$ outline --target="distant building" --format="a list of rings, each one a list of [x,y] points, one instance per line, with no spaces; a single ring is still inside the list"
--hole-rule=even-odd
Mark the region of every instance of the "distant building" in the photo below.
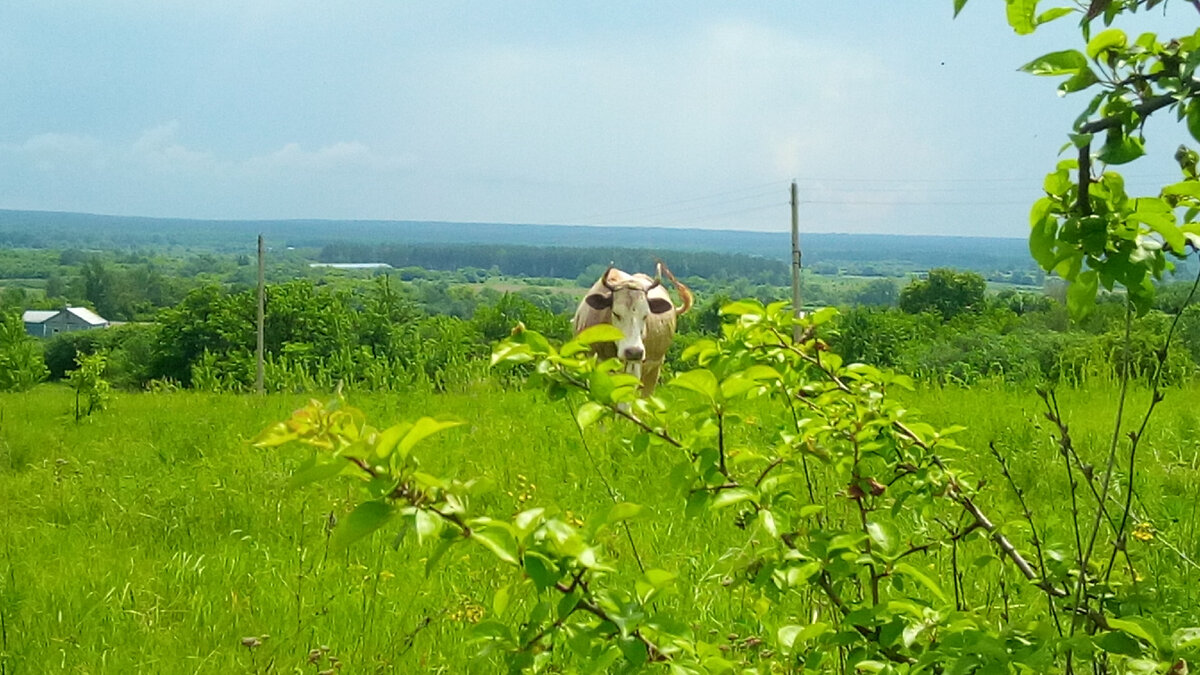
[[[67,307],[59,310],[29,310],[24,312],[22,317],[27,334],[37,337],[48,338],[60,333],[109,327],[110,322],[89,309],[80,307]]]
[[[344,269],[350,270],[359,269],[391,269],[392,265],[385,263],[310,263],[310,267],[315,268],[321,268]]]

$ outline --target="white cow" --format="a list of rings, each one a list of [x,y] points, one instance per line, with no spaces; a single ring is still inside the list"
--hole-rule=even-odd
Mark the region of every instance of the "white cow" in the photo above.
[[[658,279],[640,273],[632,275],[610,266],[588,292],[576,311],[573,322],[575,334],[595,325],[609,323],[619,329],[625,337],[617,343],[595,343],[592,350],[602,359],[617,357],[626,364],[625,371],[640,377],[642,394],[649,397],[656,386],[663,360],[674,336],[677,317],[691,309],[693,297],[689,289],[675,278],[665,264],[658,261]],[[677,289],[683,305],[675,306],[661,280],[664,273]]]

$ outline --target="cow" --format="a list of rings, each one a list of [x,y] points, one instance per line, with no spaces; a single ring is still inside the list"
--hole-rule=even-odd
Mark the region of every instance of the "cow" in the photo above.
[[[595,325],[607,323],[619,329],[624,336],[619,342],[595,343],[592,350],[602,359],[617,357],[625,364],[625,371],[640,378],[642,396],[651,396],[656,386],[663,360],[675,333],[677,317],[692,308],[693,298],[691,291],[677,280],[663,262],[658,260],[656,279],[641,273],[630,275],[610,265],[598,281],[594,283],[580,303],[573,320],[575,335]],[[664,273],[675,286],[682,302],[676,307],[661,280]]]

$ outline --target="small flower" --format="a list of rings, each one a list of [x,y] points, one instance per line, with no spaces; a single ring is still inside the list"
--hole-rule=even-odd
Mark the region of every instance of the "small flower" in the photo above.
[[[1142,542],[1149,542],[1155,538],[1155,530],[1152,524],[1148,522],[1140,522],[1132,529],[1132,536],[1136,539]]]

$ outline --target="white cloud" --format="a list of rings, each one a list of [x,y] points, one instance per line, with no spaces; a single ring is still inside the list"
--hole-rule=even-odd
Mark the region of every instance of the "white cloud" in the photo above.
[[[179,129],[179,121],[172,121],[144,131],[125,151],[124,155],[134,164],[141,164],[152,171],[168,173],[212,173],[222,169],[222,163],[207,152],[190,149],[177,140]]]
[[[292,172],[319,173],[332,172],[380,171],[384,172],[400,170],[412,165],[415,160],[412,156],[391,156],[377,153],[364,143],[357,141],[335,143],[312,151],[306,150],[298,143],[289,143],[280,149],[265,155],[252,157],[239,163],[239,169],[256,176],[285,174]]]
[[[105,164],[102,149],[102,145],[98,140],[88,136],[60,133],[44,133],[32,137],[15,147],[10,147],[10,153],[19,157],[38,170],[47,172],[62,169],[72,169],[80,167],[102,168]]]
[[[125,144],[107,143],[89,135],[56,132],[37,135],[17,144],[0,144],[0,156],[45,172],[86,169],[158,175],[190,174],[218,178],[271,178],[286,179],[293,174],[350,173],[364,171],[387,172],[405,169],[415,162],[413,155],[391,155],[379,153],[361,141],[341,141],[309,151],[297,142],[291,142],[272,152],[243,158],[219,157],[211,152],[190,147],[180,141],[180,123],[172,121],[145,130],[134,140]]]

